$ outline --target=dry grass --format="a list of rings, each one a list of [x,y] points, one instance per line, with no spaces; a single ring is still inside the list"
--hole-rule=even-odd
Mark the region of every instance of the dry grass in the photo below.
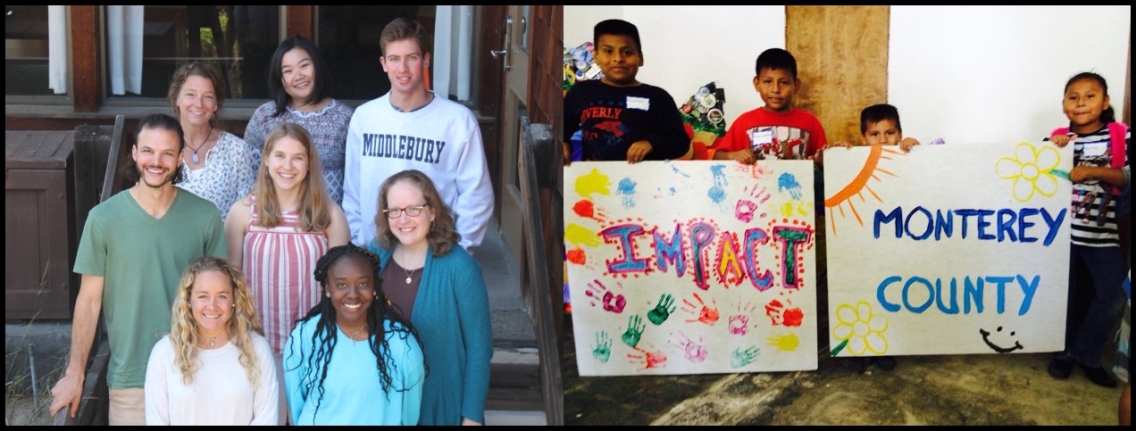
[[[49,410],[51,402],[50,388],[63,373],[67,364],[66,352],[52,354],[44,349],[36,350],[35,341],[28,336],[34,325],[38,325],[38,320],[33,316],[19,336],[13,338],[6,329],[6,350],[5,415],[6,425],[50,425],[52,421]],[[40,290],[45,289],[47,272],[45,268],[40,281]]]

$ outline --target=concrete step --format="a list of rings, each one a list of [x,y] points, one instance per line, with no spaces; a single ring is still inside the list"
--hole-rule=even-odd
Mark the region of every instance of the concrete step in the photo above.
[[[486,410],[537,411],[543,413],[544,409],[539,371],[539,356],[536,348],[526,347],[517,347],[513,348],[496,348],[491,363],[491,375],[489,395]]]
[[[500,347],[500,345],[518,343],[497,342],[498,346],[495,350],[491,363],[491,374],[490,389],[486,405],[486,425],[530,425],[543,426],[548,424],[542,397],[539,369],[539,355],[536,347],[518,347],[512,346]]]
[[[539,426],[545,426],[549,424],[545,412],[531,411],[488,410],[487,410],[485,413],[486,426],[514,426],[518,425]]]

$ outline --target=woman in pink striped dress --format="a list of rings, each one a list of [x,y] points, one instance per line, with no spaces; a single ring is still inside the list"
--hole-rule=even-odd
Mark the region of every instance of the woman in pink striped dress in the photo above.
[[[257,181],[253,193],[232,205],[225,227],[230,260],[242,270],[251,289],[256,310],[277,362],[279,387],[283,388],[282,350],[296,322],[318,304],[322,290],[313,275],[318,259],[332,247],[347,244],[350,234],[343,210],[329,198],[311,136],[302,126],[282,122],[268,135],[262,154]],[[289,416],[285,401],[280,401],[280,424]],[[286,400],[282,392],[279,400]]]

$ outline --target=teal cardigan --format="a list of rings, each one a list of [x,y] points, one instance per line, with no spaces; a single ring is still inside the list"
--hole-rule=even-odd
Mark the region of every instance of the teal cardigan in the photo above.
[[[487,289],[479,265],[465,249],[456,244],[443,256],[434,256],[433,247],[428,251],[423,273],[413,308],[411,323],[418,333],[428,368],[423,388],[421,413],[418,425],[460,425],[463,417],[484,424],[484,411],[489,389],[490,364],[493,353],[492,337]],[[368,249],[380,256],[381,266],[384,270],[390,262],[393,250],[383,248],[373,239]]]

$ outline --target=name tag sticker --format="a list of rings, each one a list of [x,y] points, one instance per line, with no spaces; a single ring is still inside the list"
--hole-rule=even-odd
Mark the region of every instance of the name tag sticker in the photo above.
[[[627,109],[649,110],[649,100],[648,98],[628,96],[626,100],[626,105]]]
[[[1104,142],[1097,142],[1093,143],[1084,144],[1082,148],[1083,154],[1086,157],[1096,157],[1104,155],[1106,153],[1108,144]]]
[[[758,128],[751,131],[751,140],[753,148],[758,148],[770,145],[773,143],[774,135],[774,130],[771,128]]]

